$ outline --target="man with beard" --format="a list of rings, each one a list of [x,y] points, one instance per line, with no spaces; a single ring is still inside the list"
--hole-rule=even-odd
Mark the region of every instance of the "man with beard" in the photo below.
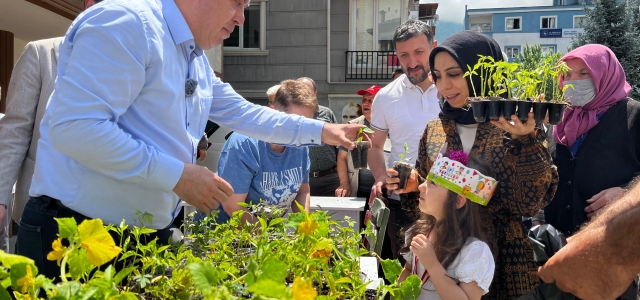
[[[404,145],[408,145],[409,153],[403,156],[413,160],[409,163],[414,163],[418,155],[418,146],[420,137],[427,124],[440,113],[436,89],[429,77],[429,56],[433,48],[437,46],[430,28],[426,23],[418,20],[409,20],[397,28],[394,34],[394,41],[397,55],[401,66],[405,73],[382,89],[376,96],[372,106],[371,126],[375,133],[372,142],[372,147],[369,151],[369,166],[375,177],[375,183],[372,189],[372,196],[388,198],[387,204],[391,211],[387,230],[391,243],[393,258],[402,259],[398,254],[402,241],[399,237],[399,230],[404,226],[413,222],[402,209],[400,203],[400,197],[396,194],[383,193],[383,186],[388,176],[386,172],[387,168],[393,167],[393,162],[399,160],[399,154],[404,153]],[[391,154],[385,166],[384,157],[384,144],[388,134],[391,141]]]

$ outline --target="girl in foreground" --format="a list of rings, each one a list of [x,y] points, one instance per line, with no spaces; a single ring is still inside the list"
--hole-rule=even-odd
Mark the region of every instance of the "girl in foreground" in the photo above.
[[[484,234],[478,205],[486,205],[494,191],[497,183],[493,178],[484,175],[470,166],[480,166],[472,161],[469,168],[465,166],[469,160],[467,154],[461,151],[452,151],[449,158],[439,155],[428,175],[425,182],[420,185],[419,210],[427,215],[419,220],[406,232],[406,245],[401,251],[407,261],[399,279],[402,283],[410,274],[415,274],[422,279],[422,291],[418,299],[479,299],[488,292],[494,273],[494,260]]]

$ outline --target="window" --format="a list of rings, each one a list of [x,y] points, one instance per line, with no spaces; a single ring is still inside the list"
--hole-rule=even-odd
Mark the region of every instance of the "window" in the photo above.
[[[541,46],[542,50],[543,55],[544,54],[548,53],[552,54],[556,52],[556,46],[547,46],[543,45]]]
[[[393,38],[395,30],[405,19],[405,15],[407,3],[406,0],[401,1],[395,0],[351,0],[351,12],[350,49],[356,51],[394,51]]]
[[[509,60],[516,58],[519,54],[520,48],[520,46],[507,46],[506,48],[505,46],[505,51]]]
[[[586,16],[574,16],[573,23],[573,28],[584,28],[586,24]]]
[[[516,30],[521,30],[521,22],[522,18],[520,17],[509,17],[511,18],[506,18],[506,23],[505,30],[509,31],[511,30],[515,31]]]
[[[555,16],[544,16],[542,17],[541,18],[541,23],[540,28],[543,29],[556,29],[557,27],[557,21],[556,23],[557,17]]]
[[[225,49],[225,55],[227,55],[227,51],[230,51],[232,55],[240,53],[249,53],[249,50],[266,50],[266,21],[262,19],[266,18],[266,1],[261,1],[259,0],[254,2],[244,10],[245,21],[242,26],[236,26],[230,37],[224,40],[223,45]],[[266,51],[264,54],[269,54]]]

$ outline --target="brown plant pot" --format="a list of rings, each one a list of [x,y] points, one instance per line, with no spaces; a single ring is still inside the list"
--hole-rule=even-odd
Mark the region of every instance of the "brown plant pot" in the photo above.
[[[394,161],[394,170],[398,172],[399,183],[398,184],[398,189],[404,189],[406,186],[406,184],[413,168],[414,167],[410,164],[405,162],[400,162],[396,161],[395,163]]]
[[[553,125],[560,123],[562,119],[563,115],[564,112],[567,106],[565,103],[549,103],[548,111],[549,113],[549,123]]]
[[[354,169],[367,169],[368,163],[368,152],[370,145],[370,141],[362,141],[354,143],[356,144],[355,148],[351,152],[351,156],[353,164]]]

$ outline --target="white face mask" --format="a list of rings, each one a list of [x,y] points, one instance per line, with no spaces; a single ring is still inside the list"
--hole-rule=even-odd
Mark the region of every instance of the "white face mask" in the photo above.
[[[574,106],[583,106],[587,104],[592,101],[595,97],[596,93],[594,84],[592,79],[584,79],[580,80],[568,80],[563,82],[563,86],[572,85],[574,88],[568,87],[565,91],[565,98],[567,102]]]

